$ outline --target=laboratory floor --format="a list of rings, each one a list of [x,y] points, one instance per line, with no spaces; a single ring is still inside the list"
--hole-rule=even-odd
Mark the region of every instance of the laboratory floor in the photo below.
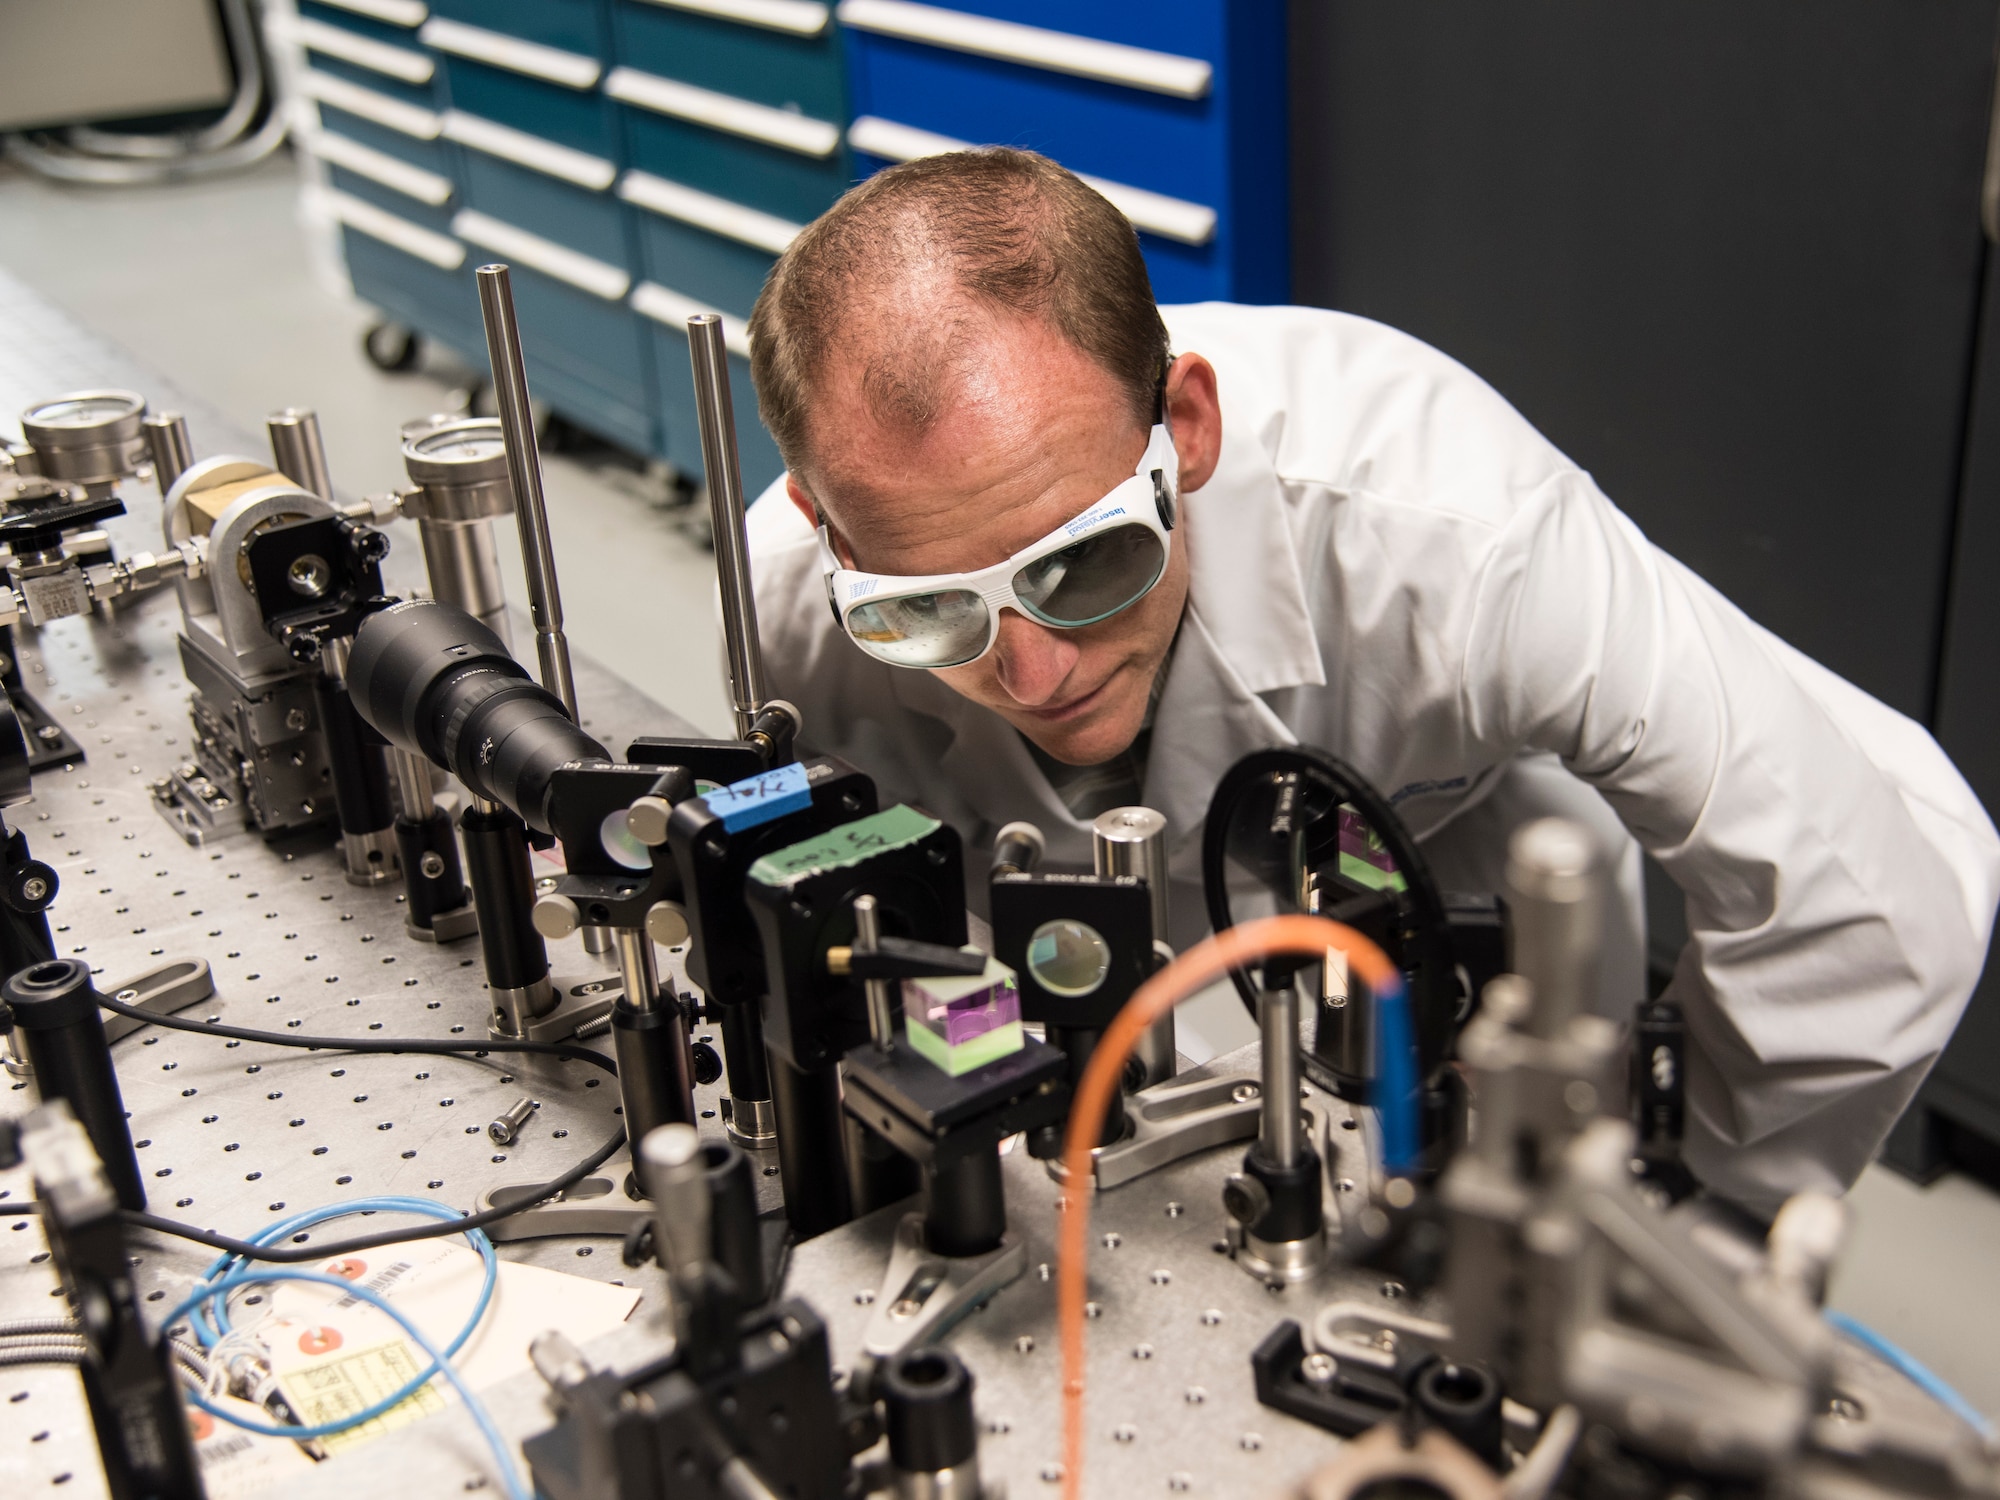
[[[171,188],[105,191],[57,188],[0,164],[0,265],[214,409],[238,429],[259,434],[266,414],[283,405],[311,406],[320,414],[336,485],[349,494],[372,493],[404,482],[395,439],[399,424],[458,402],[473,372],[437,359],[406,375],[386,375],[366,362],[359,340],[372,315],[347,295],[326,242],[300,215],[297,171],[283,157],[241,176]],[[659,478],[603,454],[547,458],[551,526],[571,636],[614,672],[711,733],[728,729],[710,555],[683,536],[664,509]],[[1924,1189],[1879,1166],[1869,1168],[1850,1197],[1856,1224],[1833,1284],[1832,1304],[1900,1343],[1988,1413],[2000,1413],[2000,1297],[1993,1284],[2000,1253],[2000,1193],[1955,1173]],[[525,599],[517,552],[503,531],[502,554],[511,599]],[[197,453],[211,452],[198,425],[193,434]]]

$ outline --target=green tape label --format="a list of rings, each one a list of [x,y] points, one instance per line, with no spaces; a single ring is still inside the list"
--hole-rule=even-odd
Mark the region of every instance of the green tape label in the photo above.
[[[766,886],[783,887],[824,872],[853,866],[884,852],[914,844],[942,826],[939,821],[901,804],[760,858],[749,870],[750,878]]]

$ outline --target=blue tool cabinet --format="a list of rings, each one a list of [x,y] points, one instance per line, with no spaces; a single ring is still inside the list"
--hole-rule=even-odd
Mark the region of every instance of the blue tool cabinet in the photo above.
[[[702,469],[684,319],[699,310],[724,316],[746,485],[756,493],[782,470],[775,446],[755,420],[744,324],[771,265],[796,233],[860,177],[890,163],[970,144],[1016,144],[1044,152],[1088,177],[1134,221],[1161,300],[1283,300],[1288,290],[1283,3],[1279,0],[972,0],[950,7],[868,0],[296,0],[303,87],[321,119],[313,136],[357,294],[400,322],[484,363],[472,268],[496,258],[511,263],[533,391],[570,421],[695,476]]]

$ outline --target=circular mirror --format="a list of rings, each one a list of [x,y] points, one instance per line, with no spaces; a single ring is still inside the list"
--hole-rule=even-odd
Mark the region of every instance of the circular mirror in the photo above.
[[[1065,997],[1082,997],[1095,991],[1107,980],[1112,964],[1112,950],[1104,938],[1095,928],[1074,919],[1059,919],[1043,923],[1031,935],[1026,951],[1026,966],[1033,978],[1050,993]]]
[[[1456,982],[1442,903],[1420,849],[1384,798],[1352,768],[1322,750],[1296,747],[1255,752],[1232,767],[1219,784],[1208,811],[1203,848],[1204,889],[1212,926],[1219,932],[1243,920],[1278,914],[1317,914],[1344,923],[1372,939],[1407,975],[1425,1072],[1443,1058],[1456,1008],[1449,999]],[[1346,1097],[1366,1101],[1376,1069],[1373,1007],[1357,983],[1351,993],[1344,954],[1332,949],[1320,963],[1287,962],[1279,972],[1304,986],[1313,1020],[1305,1065],[1316,1081]],[[1238,969],[1231,978],[1254,1017],[1258,985],[1251,972]]]
[[[649,871],[653,865],[653,851],[632,832],[629,826],[627,809],[615,808],[602,819],[599,832],[600,842],[605,852],[620,866],[635,871]]]

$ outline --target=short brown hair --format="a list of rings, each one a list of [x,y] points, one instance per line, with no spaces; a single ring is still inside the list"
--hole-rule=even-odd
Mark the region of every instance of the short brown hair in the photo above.
[[[1118,209],[1074,174],[1039,154],[1009,148],[985,148],[923,158],[884,170],[856,186],[802,232],[776,263],[757,300],[750,324],[752,370],[761,414],[790,468],[804,461],[813,384],[839,338],[842,320],[878,284],[904,270],[942,268],[965,297],[986,307],[1044,319],[1063,339],[1096,362],[1123,387],[1135,417],[1147,426],[1155,421],[1170,348],[1134,230]],[[911,345],[894,370],[863,381],[872,405],[921,430],[939,413],[945,370],[935,353],[944,346],[914,330]]]

